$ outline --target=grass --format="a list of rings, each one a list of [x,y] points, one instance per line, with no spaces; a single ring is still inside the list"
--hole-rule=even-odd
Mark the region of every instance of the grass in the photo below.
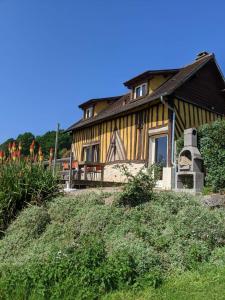
[[[42,165],[38,164],[32,164],[28,162],[24,161],[15,161],[17,162],[10,161],[0,165],[0,236],[8,226],[15,218],[20,211],[30,203],[38,205],[41,205],[58,194],[59,194],[59,190],[57,178],[53,176],[50,170],[46,170]]]
[[[97,194],[93,193],[70,197],[59,197],[49,202],[44,206],[30,206],[24,209],[13,223],[8,228],[5,235],[0,241],[0,299],[132,299],[224,299],[225,259],[225,213],[223,209],[210,210],[202,205],[197,198],[183,194],[165,193],[155,194],[151,201],[134,207],[109,206],[104,204],[106,194]]]

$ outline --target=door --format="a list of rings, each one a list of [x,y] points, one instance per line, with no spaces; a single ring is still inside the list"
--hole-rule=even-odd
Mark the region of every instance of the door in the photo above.
[[[150,143],[149,152],[150,150],[149,157],[149,161],[150,165],[153,164],[157,164],[160,168],[160,180],[162,180],[163,176],[163,168],[166,167],[167,167],[168,149],[168,139],[167,135],[157,135],[155,136],[151,136],[150,139]]]

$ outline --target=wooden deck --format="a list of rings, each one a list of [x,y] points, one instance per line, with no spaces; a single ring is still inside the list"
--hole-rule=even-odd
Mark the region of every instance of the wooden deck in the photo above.
[[[88,162],[82,162],[72,161],[71,158],[65,158],[61,159],[58,159],[56,163],[56,168],[58,175],[59,173],[61,183],[65,184],[68,183],[70,187],[82,188],[85,187],[103,187],[120,186],[122,183],[112,182],[108,182],[104,181],[104,164],[100,163]]]

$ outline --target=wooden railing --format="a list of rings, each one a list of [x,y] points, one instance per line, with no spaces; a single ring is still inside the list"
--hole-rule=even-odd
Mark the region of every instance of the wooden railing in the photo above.
[[[103,181],[104,177],[104,164],[95,162],[84,162],[72,161],[72,165],[70,158],[65,158],[61,159],[57,159],[56,164],[56,170],[57,172],[60,176],[62,181],[68,181],[72,182],[77,181]]]

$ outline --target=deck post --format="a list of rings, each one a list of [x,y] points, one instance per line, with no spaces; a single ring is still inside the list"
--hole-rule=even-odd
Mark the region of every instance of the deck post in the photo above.
[[[55,141],[55,151],[54,155],[53,168],[53,176],[55,176],[56,172],[56,164],[57,160],[58,146],[58,141],[60,126],[59,122],[57,125],[57,127]]]
[[[105,180],[104,179],[104,166],[102,164],[101,169],[101,181]]]
[[[88,165],[84,164],[84,180],[87,180],[87,166]]]
[[[71,190],[72,186],[72,165],[73,159],[72,144],[71,147],[70,154],[69,169],[69,187]]]

